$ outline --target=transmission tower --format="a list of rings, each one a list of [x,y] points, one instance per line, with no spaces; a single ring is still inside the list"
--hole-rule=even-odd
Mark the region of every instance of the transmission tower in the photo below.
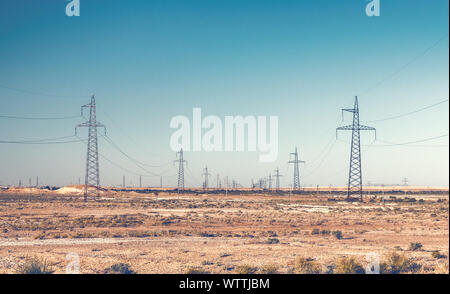
[[[204,171],[202,175],[204,176],[203,189],[208,189],[208,181],[210,174],[209,172],[208,174],[208,168],[209,167],[205,166]]]
[[[272,190],[272,185],[273,179],[271,174],[270,173],[267,179],[269,192],[270,191]]]
[[[89,108],[89,113],[90,113],[88,121],[78,125],[75,129],[75,133],[77,133],[77,127],[88,127],[88,140],[87,147],[86,168],[85,181],[84,196],[84,200],[86,203],[91,188],[94,188],[95,193],[98,200],[99,198],[100,181],[99,172],[98,151],[97,128],[104,128],[105,134],[106,136],[106,128],[102,123],[97,122],[96,117],[96,107],[95,96],[91,94],[91,103],[81,106],[81,114],[83,115],[83,108]]]
[[[221,189],[221,183],[220,176],[221,175],[217,174],[217,181],[216,179],[217,185],[217,189]]]
[[[178,159],[174,161],[174,163],[178,163],[179,167],[178,174],[178,190],[184,190],[184,165],[186,162],[183,158],[183,149],[180,150],[180,151],[176,153]]]
[[[279,191],[280,189],[280,177],[282,177],[282,175],[280,175],[279,170],[279,169],[278,167],[275,171],[275,175],[273,176],[275,176],[276,184],[276,190]]]
[[[408,178],[403,178],[402,183],[403,181],[403,186],[406,186],[404,187],[408,186],[409,181]]]
[[[289,161],[288,163],[293,163],[294,165],[294,173],[293,186],[293,190],[298,190],[300,187],[299,165],[299,163],[305,163],[305,161],[302,161],[298,159],[298,155],[297,146],[294,153],[290,153],[291,156],[294,156],[294,159]]]
[[[376,129],[368,126],[360,125],[359,114],[358,98],[355,96],[354,108],[350,109],[342,109],[342,116],[345,112],[349,112],[353,113],[353,121],[352,125],[340,127],[336,129],[336,138],[338,130],[352,130],[352,135],[350,159],[349,173],[348,186],[347,198],[349,201],[352,197],[352,195],[357,195],[361,201],[363,200],[362,191],[362,178],[361,159],[360,136],[360,131],[375,131],[375,139],[376,137]]]

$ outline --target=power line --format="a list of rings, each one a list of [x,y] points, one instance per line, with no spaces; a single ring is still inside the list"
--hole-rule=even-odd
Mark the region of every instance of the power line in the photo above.
[[[12,87],[7,86],[0,84],[0,88],[1,88],[17,92],[25,93],[27,94],[39,96],[44,96],[58,98],[86,98],[90,96],[86,95],[64,95],[52,94],[34,91]]]
[[[105,139],[116,149],[128,158],[134,162],[135,162],[141,165],[155,168],[160,167],[166,166],[170,164],[170,162],[159,165],[152,165],[141,162],[133,158],[126,153],[115,143],[112,140],[109,136],[105,136]]]
[[[382,79],[378,82],[372,86],[368,88],[363,92],[360,94],[363,95],[371,91],[379,86],[388,80],[395,76],[406,68],[420,58],[425,55],[432,49],[435,47],[443,40],[448,36],[448,33],[446,33],[434,43],[409,61],[405,64],[389,75]]]
[[[372,147],[381,147],[398,146],[402,146],[425,142],[430,141],[449,136],[449,134],[446,134],[442,135],[429,138],[414,141],[399,143],[395,143],[381,140],[377,140],[383,143],[385,143],[388,145],[375,145]]]
[[[367,121],[368,123],[379,122],[395,119],[400,118],[407,116],[423,111],[434,107],[440,105],[449,101],[449,99],[445,99],[445,100],[439,102],[410,112],[382,119]]]
[[[140,173],[138,173],[124,167],[119,164],[116,163],[103,154],[99,152],[99,156],[101,157],[111,164],[120,169],[134,175],[146,177],[154,177]],[[81,143],[87,144],[86,141],[78,136],[75,136],[79,139],[77,140],[83,142]],[[175,175],[171,175],[169,176],[163,176],[166,177],[172,177]],[[103,136],[102,136],[103,138],[105,137]]]
[[[59,120],[72,119],[79,118],[83,117],[81,115],[73,116],[55,117],[34,117],[18,116],[4,115],[0,115],[0,118],[10,119],[25,120]]]
[[[41,145],[50,144],[59,144],[72,143],[77,142],[77,140],[63,141],[58,141],[56,140],[61,140],[75,137],[72,135],[70,136],[66,136],[54,138],[41,139],[27,140],[4,140],[0,141],[0,143],[9,144],[43,144]],[[57,141],[55,142],[51,142],[53,141]]]
[[[107,136],[105,136],[106,141],[109,143],[122,154],[131,161],[137,166],[148,174],[150,174],[156,177],[162,176],[163,175],[169,171],[172,169],[169,169],[160,174],[152,172],[143,167],[144,164],[136,160],[132,157],[130,156],[121,149]]]

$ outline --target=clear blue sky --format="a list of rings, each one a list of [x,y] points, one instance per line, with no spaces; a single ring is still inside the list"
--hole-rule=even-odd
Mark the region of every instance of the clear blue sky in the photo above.
[[[447,99],[449,95],[449,75],[448,0],[381,0],[381,16],[369,18],[365,14],[366,0],[331,0],[287,1],[252,0],[202,1],[198,0],[124,1],[81,0],[81,16],[68,18],[65,14],[66,0],[38,1],[2,1],[0,5],[0,85],[20,89],[62,95],[87,96],[95,92],[98,108],[98,120],[107,125],[109,136],[128,154],[147,164],[170,164],[161,168],[147,168],[155,173],[166,172],[165,184],[175,184],[174,153],[169,149],[170,119],[176,115],[192,116],[192,107],[201,107],[205,115],[279,115],[279,157],[276,163],[258,163],[258,153],[185,153],[188,164],[187,185],[200,185],[202,168],[207,164],[215,179],[217,172],[248,186],[251,180],[266,176],[279,165],[285,187],[292,183],[292,167],[287,168],[288,154],[298,145],[301,158],[308,163],[301,169],[302,185],[346,185],[350,133],[342,133],[328,153],[325,145],[331,141],[340,122],[340,108],[353,106],[354,95],[359,95],[362,121],[376,120],[408,112]],[[84,178],[86,147],[81,143],[41,145],[0,144],[0,184],[28,183],[28,178],[39,175],[44,184],[61,185],[78,182],[78,177]],[[449,186],[449,147],[426,147],[394,146],[363,148],[363,182],[394,184],[408,178],[411,185]],[[448,134],[449,119],[448,102],[428,110],[403,118],[370,124],[378,129],[378,139],[397,143],[408,142]],[[0,115],[37,116],[69,116],[78,114],[80,106],[89,102],[89,98],[76,98],[37,96],[0,87]],[[70,136],[81,119],[54,121],[0,119],[0,140],[23,140]],[[101,184],[120,184],[125,174],[128,184],[138,184],[138,177],[120,169],[100,158]],[[100,152],[118,164],[138,174],[146,174],[103,140],[99,139]],[[448,137],[416,145],[448,145]],[[144,177],[144,185],[159,185],[159,177]],[[364,146],[372,143],[373,136],[369,134],[362,136]],[[80,130],[80,135],[86,138],[86,130]]]

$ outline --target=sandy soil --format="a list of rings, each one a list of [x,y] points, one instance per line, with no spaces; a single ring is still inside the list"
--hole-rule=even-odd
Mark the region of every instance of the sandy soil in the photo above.
[[[91,201],[84,203],[80,194],[73,186],[58,192],[34,193],[0,192],[0,273],[14,273],[28,258],[37,257],[46,261],[56,273],[64,273],[69,262],[66,254],[75,253],[80,257],[80,272],[85,273],[103,273],[105,269],[116,263],[127,263],[137,273],[185,273],[193,268],[212,273],[236,273],[239,266],[246,265],[260,269],[272,264],[280,274],[296,272],[296,260],[300,257],[311,258],[324,269],[335,264],[342,257],[355,257],[364,267],[367,253],[377,253],[382,261],[385,255],[394,251],[407,256],[420,266],[418,273],[448,273],[449,230],[448,193],[433,195],[371,196],[365,198],[363,203],[343,201],[345,197],[327,194],[278,196],[274,195],[181,195],[161,193],[157,195],[128,192],[103,193],[100,202]],[[421,243],[422,249],[410,250],[410,243]],[[446,257],[436,258],[431,255],[436,249]],[[338,239],[334,232],[342,232],[342,238]]]

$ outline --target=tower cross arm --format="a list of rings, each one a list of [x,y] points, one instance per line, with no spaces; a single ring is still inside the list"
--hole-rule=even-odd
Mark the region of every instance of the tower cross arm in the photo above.
[[[351,113],[355,112],[355,109],[354,108],[346,108],[342,109],[342,112],[353,112]]]
[[[372,127],[361,125],[359,125],[359,130],[369,130],[367,131],[371,130],[376,131],[376,129]]]
[[[377,137],[377,133],[375,128],[369,126],[361,125],[359,126],[359,130],[368,131],[374,131],[375,133],[375,140]]]
[[[336,128],[336,140],[338,137],[338,131],[343,130],[353,130],[353,126],[351,125],[346,125],[348,126],[343,126]]]

